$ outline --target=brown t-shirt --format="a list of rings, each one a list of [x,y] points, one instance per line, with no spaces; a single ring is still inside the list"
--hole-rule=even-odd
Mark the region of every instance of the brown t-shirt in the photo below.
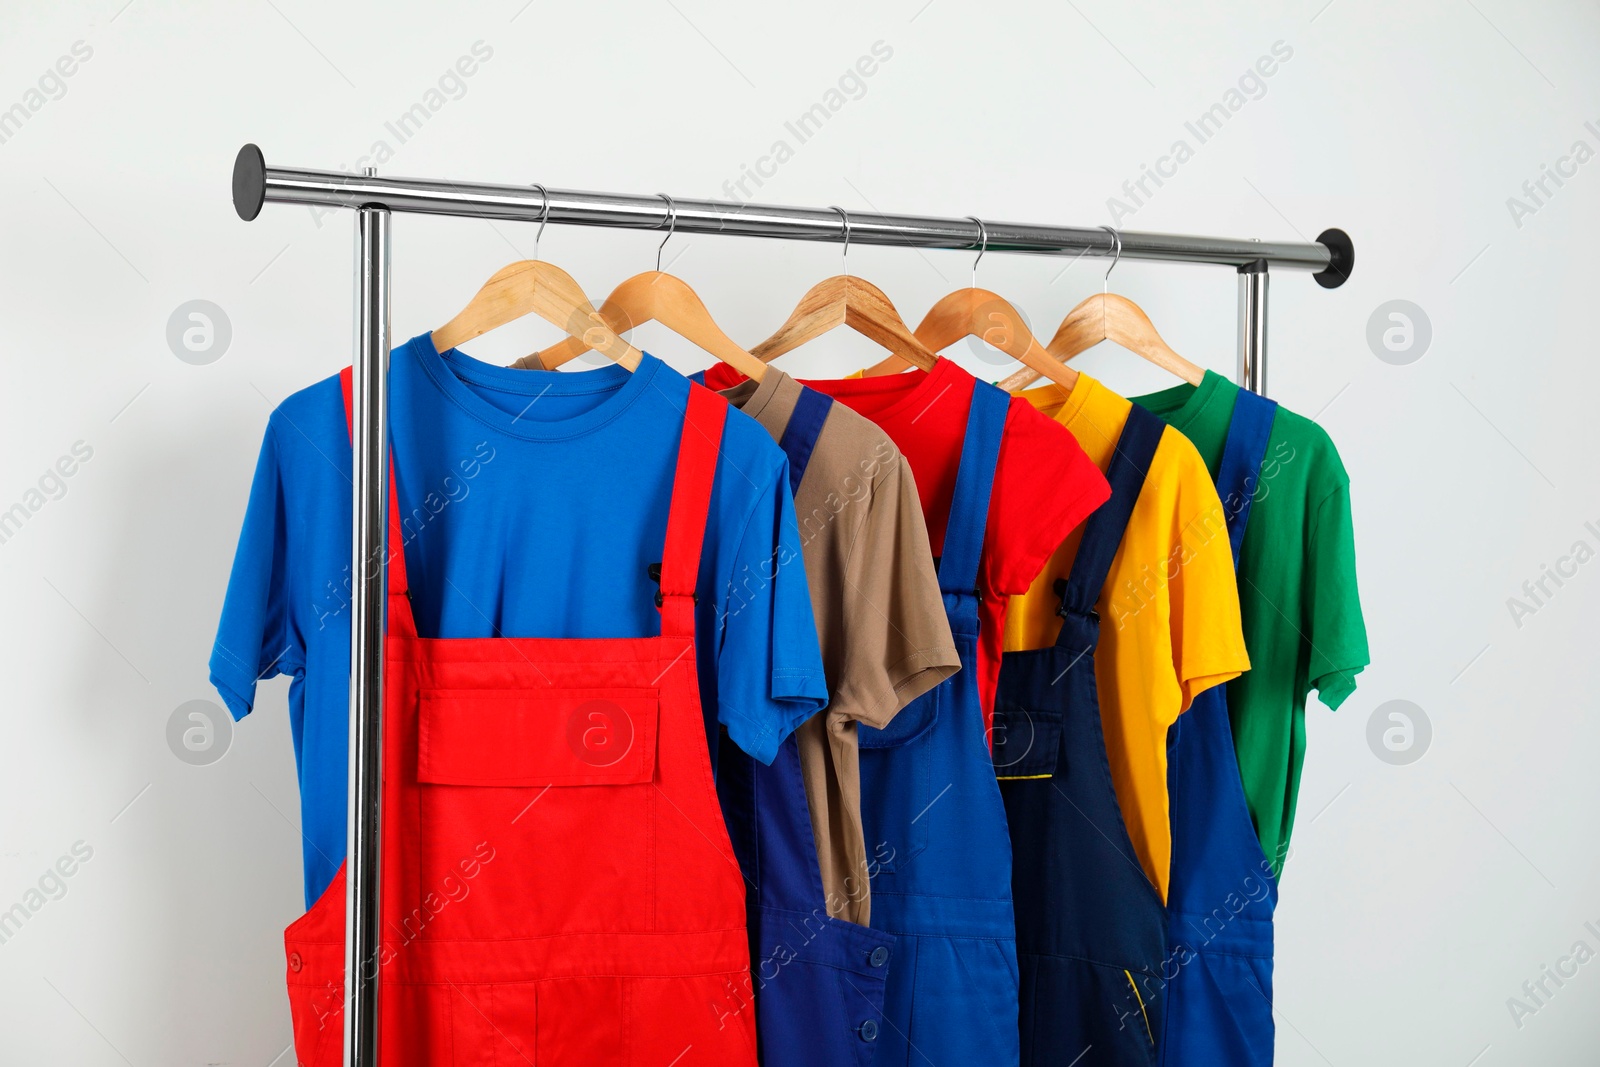
[[[837,402],[828,411],[794,500],[830,701],[828,707],[800,726],[796,735],[829,915],[866,925],[871,917],[866,846],[862,829],[857,721],[881,728],[905,705],[960,669],[932,559],[924,517],[909,463],[877,425]],[[744,381],[721,394],[781,441],[804,386],[773,367],[758,381]]]

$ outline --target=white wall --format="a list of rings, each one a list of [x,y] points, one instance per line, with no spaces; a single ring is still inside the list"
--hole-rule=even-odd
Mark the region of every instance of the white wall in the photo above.
[[[0,950],[0,1062],[146,1065],[291,1062],[279,932],[300,910],[298,818],[283,682],[270,683],[219,763],[187,766],[168,749],[166,723],[181,703],[208,699],[207,658],[260,434],[273,404],[350,359],[351,220],[278,206],[246,226],[229,204],[229,167],[240,143],[256,140],[273,163],[353,168],[379,138],[395,148],[384,173],[714,197],[781,137],[797,149],[758,193],[766,201],[1098,225],[1113,221],[1106,203],[1281,40],[1293,53],[1240,111],[1121,226],[1292,240],[1337,224],[1357,241],[1354,279],[1335,292],[1288,272],[1272,281],[1271,393],[1329,428],[1351,473],[1373,664],[1343,711],[1314,708],[1296,851],[1284,885],[1277,945],[1280,1064],[1593,1064],[1600,1031],[1600,962],[1584,966],[1518,1027],[1506,1002],[1580,940],[1600,950],[1595,629],[1600,563],[1588,563],[1519,627],[1506,601],[1579,540],[1600,548],[1594,328],[1600,163],[1589,163],[1519,220],[1506,201],[1579,142],[1600,150],[1600,16],[1590,4],[1312,0],[1287,6],[927,1],[768,7],[708,0],[563,5],[507,0],[477,5],[103,2],[9,3],[0,40],[0,109],[13,105],[78,41],[93,52],[0,148],[1,509],[19,501],[80,440],[93,454],[0,550],[5,706],[0,769],[0,909],[17,902],[78,841],[93,854]],[[495,268],[532,250],[532,227],[404,217],[394,221],[394,331],[402,340],[445,321]],[[777,325],[806,286],[838,267],[838,248],[699,237],[678,239],[667,253],[734,337],[753,343]],[[1229,270],[1122,263],[1113,279],[1191,359],[1232,373],[1235,279]],[[1013,299],[1046,335],[1077,300],[1100,287],[1103,263],[989,255],[979,281]],[[970,254],[859,248],[849,258],[912,318],[968,277]],[[597,296],[652,261],[659,235],[550,228],[542,248]],[[164,337],[171,312],[193,298],[216,302],[232,325],[231,347],[209,366],[180,362]],[[1368,749],[1368,717],[1396,698],[1424,708],[1434,735],[1422,760],[1392,767]],[[1433,342],[1414,364],[1382,363],[1367,344],[1368,317],[1395,298],[1424,308]],[[880,40],[893,55],[806,144],[784,130]],[[385,129],[480,40],[493,56],[403,145]],[[857,365],[871,347],[838,334],[791,358],[790,370],[835,374]],[[1083,367],[1128,394],[1168,383],[1125,352],[1089,354]],[[555,332],[518,323],[474,349],[506,359]],[[647,328],[641,339],[687,370],[705,361]]]

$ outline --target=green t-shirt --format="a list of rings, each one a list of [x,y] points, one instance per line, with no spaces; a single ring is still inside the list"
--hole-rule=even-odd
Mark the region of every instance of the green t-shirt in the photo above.
[[[1245,533],[1238,573],[1243,630],[1252,669],[1228,683],[1227,698],[1245,795],[1264,851],[1278,869],[1287,855],[1306,743],[1305,702],[1311,689],[1333,710],[1355,689],[1355,675],[1370,662],[1358,595],[1348,477],[1331,440],[1317,423],[1278,407]],[[1187,384],[1133,399],[1189,438],[1216,477],[1239,387],[1209,370],[1198,387]]]

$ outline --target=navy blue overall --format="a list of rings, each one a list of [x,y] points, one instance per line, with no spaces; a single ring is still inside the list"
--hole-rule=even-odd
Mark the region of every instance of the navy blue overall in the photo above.
[[[875,1067],[1013,1067],[1018,1063],[1016,934],[1011,899],[1011,851],[1004,811],[990,760],[977,682],[978,595],[996,595],[976,588],[994,474],[1010,397],[989,383],[976,384],[937,575],[962,669],[900,711],[886,729],[859,728],[863,817],[871,878],[871,924],[897,937]]]
[[[1201,692],[1168,733],[1168,777],[1173,845],[1168,908],[1173,974],[1167,992],[1167,1031],[1162,1048],[1166,1067],[1269,1067],[1273,1059],[1275,1030],[1271,1007],[1273,916],[1279,890],[1249,814],[1235,752],[1224,685]],[[1247,391],[1238,392],[1217,476],[1236,567],[1250,510],[1277,405]]]
[[[883,1004],[894,937],[828,914],[796,739],[788,736],[770,767],[759,764],[722,735],[717,786],[731,840],[747,882],[747,914],[760,1062],[766,1067],[869,1067],[883,1024]],[[789,457],[791,492],[798,489],[832,401],[828,396],[806,388],[797,403],[780,444]]]
[[[1159,894],[1144,872],[1127,832],[1111,778],[1100,713],[1094,659],[1101,622],[1095,608],[1165,425],[1155,416],[1133,405],[1106,472],[1111,498],[1089,517],[1068,578],[1056,583],[1063,626],[1053,647],[1004,653],[995,716],[994,762],[1006,808],[1015,860],[1014,877],[1021,983],[1020,1033],[1023,1065],[1091,1067],[1157,1064],[1162,1022],[1162,966],[1166,952],[1166,915]]]

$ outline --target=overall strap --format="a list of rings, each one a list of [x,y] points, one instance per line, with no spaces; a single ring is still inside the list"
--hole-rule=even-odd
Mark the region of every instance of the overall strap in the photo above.
[[[697,385],[705,386],[706,371],[703,369],[694,372],[688,375],[689,379]]]
[[[1136,404],[1132,404],[1106,473],[1112,495],[1088,518],[1068,579],[1056,581],[1056,590],[1062,597],[1060,612],[1093,613],[1166,426],[1162,420]]]
[[[662,612],[662,636],[693,636],[695,595],[703,540],[728,405],[718,394],[691,382],[681,434],[662,557],[658,606]]]
[[[801,386],[801,392],[779,443],[789,462],[789,481],[792,494],[797,494],[813,451],[834,401],[832,397],[815,390]]]
[[[1228,527],[1234,563],[1237,569],[1244,534],[1252,502],[1259,485],[1260,471],[1277,411],[1276,402],[1240,388],[1233,410],[1216,481]]]
[[[404,538],[395,479],[392,453],[388,465],[388,518],[387,559],[388,632],[394,636],[417,637],[417,632],[411,608],[404,553]],[[353,441],[353,367],[347,367],[341,373],[340,378],[348,431]]]
[[[973,393],[938,571],[940,589],[944,593],[971,597],[975,594],[993,484],[1010,398],[1008,394],[992,384],[975,379]]]

